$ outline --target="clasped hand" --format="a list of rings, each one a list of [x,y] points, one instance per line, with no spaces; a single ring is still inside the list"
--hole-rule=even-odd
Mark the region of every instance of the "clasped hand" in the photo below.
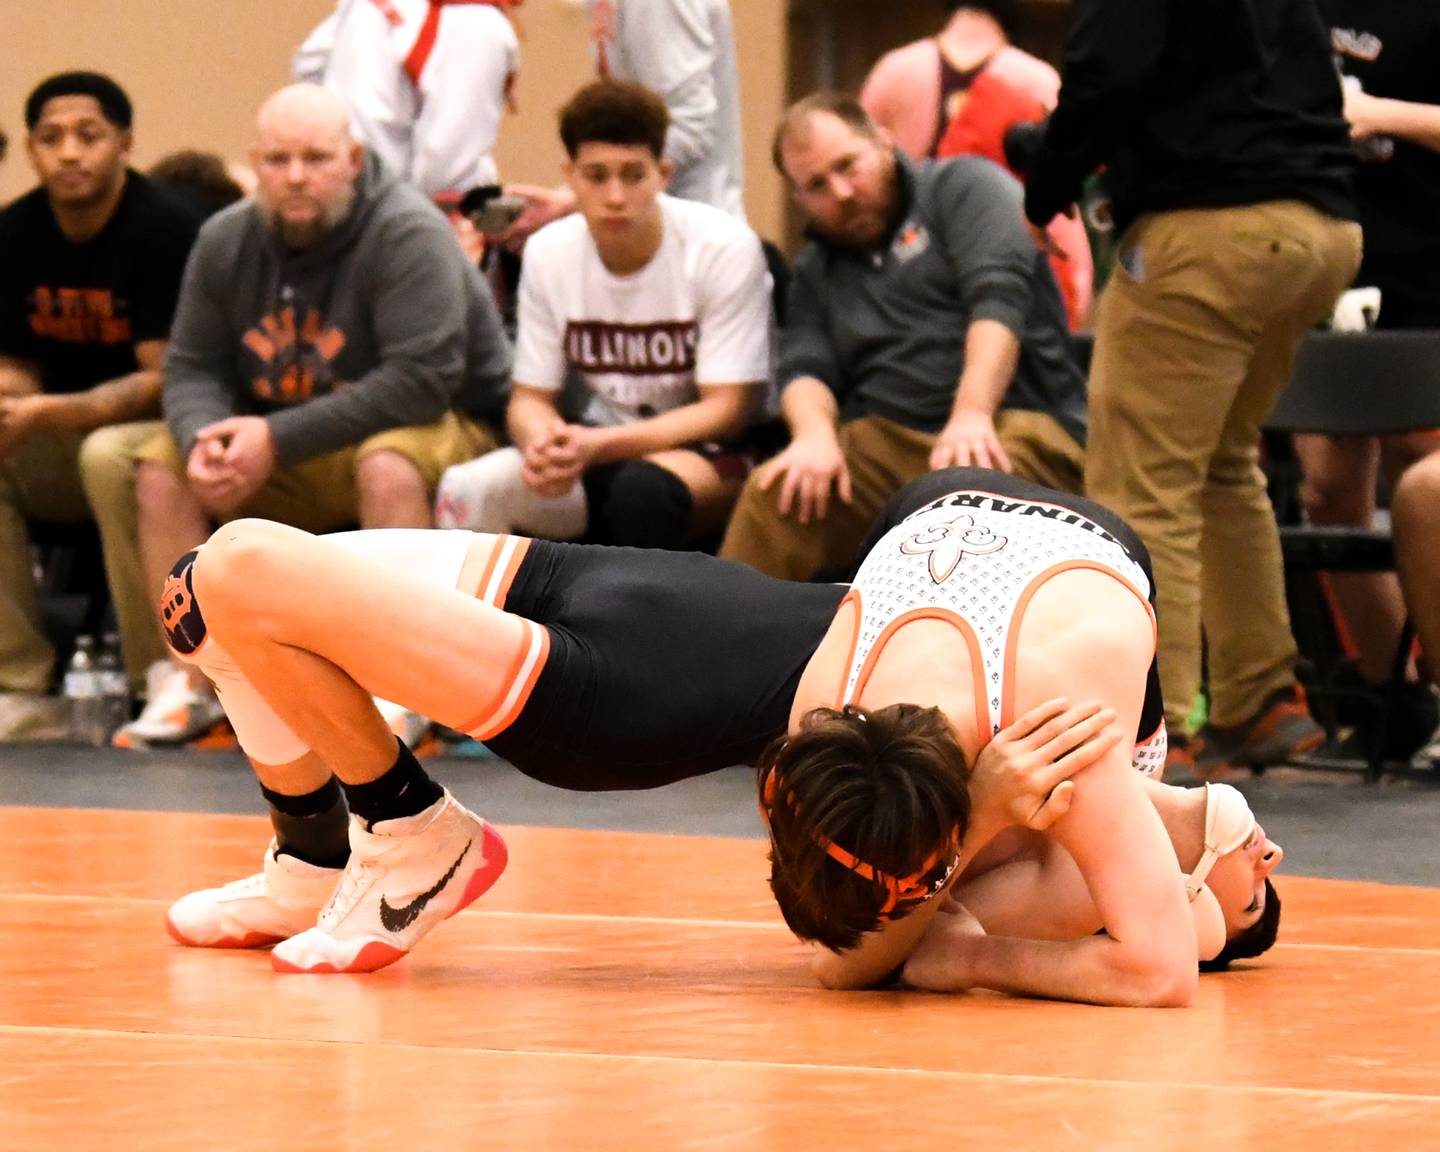
[[[243,505],[260,490],[268,479],[276,463],[276,453],[268,422],[261,416],[236,416],[217,421],[200,429],[187,463],[187,474],[192,490],[206,511],[217,518],[227,516]]]
[[[538,495],[549,498],[562,496],[571,490],[592,461],[597,443],[596,430],[580,425],[557,421],[540,436],[533,440],[522,449],[522,481]]]

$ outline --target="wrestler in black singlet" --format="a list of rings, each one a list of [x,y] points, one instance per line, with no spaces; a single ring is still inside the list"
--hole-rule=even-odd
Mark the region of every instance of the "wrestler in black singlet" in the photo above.
[[[547,627],[551,653],[518,719],[486,744],[526,775],[569,790],[650,789],[751,760],[785,728],[800,676],[833,619],[846,587],[775,580],[743,565],[702,554],[556,543],[533,540],[510,588],[504,609]]]
[[[701,554],[538,542],[532,541],[502,607],[546,627],[552,640],[548,659],[519,718],[486,744],[527,776],[571,790],[647,789],[753,760],[767,743],[785,731],[801,674],[831,624],[847,586],[777,580],[739,564]],[[1150,576],[1149,558],[1138,538],[1117,516],[1093,502],[983,469],[951,469],[924,476],[901,489],[882,513],[860,553],[861,559],[890,526],[941,495],[970,488],[1063,506],[1093,521],[1115,536]],[[1163,718],[1157,671],[1152,664],[1139,739],[1147,737]]]

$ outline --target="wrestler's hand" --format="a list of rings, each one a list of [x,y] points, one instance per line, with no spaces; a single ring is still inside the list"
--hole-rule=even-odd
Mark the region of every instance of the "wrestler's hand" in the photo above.
[[[977,757],[969,787],[973,816],[1005,826],[1020,825],[1039,832],[1048,828],[1068,812],[1075,787],[1070,778],[1099,759],[1123,737],[1114,723],[1115,712],[1094,700],[1070,708],[1064,699],[1055,699],[1034,708],[997,734]]]
[[[1012,466],[998,438],[993,417],[977,411],[961,411],[954,414],[938,435],[929,458],[930,470],[970,466],[1012,472]]]
[[[777,507],[781,516],[788,516],[794,505],[800,524],[824,519],[828,513],[831,487],[843,503],[850,504],[852,499],[851,479],[841,446],[832,432],[799,437],[757,471],[757,483],[760,490],[768,491],[778,478],[781,483]]]
[[[943,902],[916,948],[912,951],[903,968],[903,983],[916,988],[931,991],[963,991],[971,986],[967,961],[968,946],[974,939],[985,937],[985,929],[972,913],[947,893],[943,898]]]

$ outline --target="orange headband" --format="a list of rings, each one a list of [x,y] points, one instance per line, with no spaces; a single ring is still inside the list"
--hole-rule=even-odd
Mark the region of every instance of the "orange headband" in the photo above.
[[[960,832],[957,826],[952,829],[950,837],[925,860],[917,871],[907,876],[895,877],[863,861],[817,831],[811,834],[814,840],[830,858],[856,874],[883,887],[888,895],[878,912],[881,921],[889,921],[898,909],[908,911],[910,906],[929,898],[942,889],[949,880],[959,863]],[[778,796],[777,770],[772,766],[766,774],[761,790],[760,812],[768,830],[770,826],[770,813]],[[927,881],[946,853],[954,853],[954,857],[942,875],[936,880]],[[786,802],[799,814],[793,793],[786,792]]]

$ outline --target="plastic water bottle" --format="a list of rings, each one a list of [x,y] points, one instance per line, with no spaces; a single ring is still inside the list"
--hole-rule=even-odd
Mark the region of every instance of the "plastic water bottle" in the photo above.
[[[70,710],[70,737],[73,742],[97,746],[103,745],[107,739],[102,699],[100,695],[94,637],[85,635],[77,638],[75,650],[64,674],[63,688]]]
[[[105,731],[105,743],[121,727],[129,721],[131,704],[128,678],[124,668],[117,633],[107,633],[96,661],[96,679]]]

